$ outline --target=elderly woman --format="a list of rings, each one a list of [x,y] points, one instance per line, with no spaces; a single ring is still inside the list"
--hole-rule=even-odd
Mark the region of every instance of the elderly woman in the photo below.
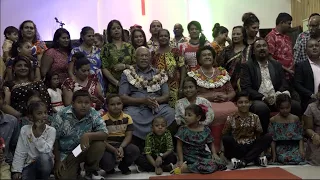
[[[237,111],[235,104],[231,100],[235,97],[235,92],[230,82],[230,77],[226,70],[221,67],[216,66],[215,58],[216,54],[212,47],[208,46],[204,46],[198,50],[196,56],[200,67],[192,71],[188,72],[188,76],[193,78],[197,81],[198,89],[198,96],[208,99],[212,103],[212,107],[215,114],[215,119],[211,125],[211,129],[214,140],[216,151],[220,151],[220,143],[222,130],[226,121],[227,116]]]
[[[134,125],[133,139],[134,143],[141,149],[144,147],[143,142],[146,136],[151,130],[151,125],[154,118],[159,117],[163,117],[167,122],[167,126],[171,126],[173,129],[176,124],[174,120],[175,118],[174,111],[175,110],[168,105],[169,95],[169,90],[167,82],[168,78],[164,71],[160,71],[156,69],[151,66],[151,56],[149,50],[145,47],[139,47],[136,52],[136,66],[132,66],[128,69],[123,72],[120,82],[119,93],[123,101],[123,103],[126,107],[124,108],[124,112],[128,114],[132,117]]]

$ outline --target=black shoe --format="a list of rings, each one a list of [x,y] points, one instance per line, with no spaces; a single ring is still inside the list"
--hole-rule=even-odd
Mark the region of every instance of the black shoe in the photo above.
[[[120,163],[118,167],[119,169],[122,173],[122,174],[127,175],[131,174],[131,170],[129,169],[130,168],[121,164]]]
[[[109,171],[104,172],[107,174],[114,174],[115,173],[115,169],[113,169]]]

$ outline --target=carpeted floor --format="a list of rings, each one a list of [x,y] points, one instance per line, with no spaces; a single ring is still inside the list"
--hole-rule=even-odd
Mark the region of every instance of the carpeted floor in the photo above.
[[[175,179],[285,179],[296,180],[300,180],[301,178],[296,176],[281,168],[275,167],[276,168],[271,168],[251,169],[243,170],[223,171],[217,172],[210,174],[202,175],[204,174],[187,174],[179,175],[159,176],[153,176],[148,179],[152,180],[156,180]]]

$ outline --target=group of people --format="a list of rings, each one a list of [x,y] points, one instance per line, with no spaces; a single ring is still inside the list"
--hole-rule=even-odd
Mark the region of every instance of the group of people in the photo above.
[[[48,179],[53,172],[56,179],[73,179],[79,177],[82,167],[85,171],[85,177],[89,179],[99,179],[103,178],[98,172],[101,168],[108,174],[114,173],[117,165],[123,174],[131,174],[130,166],[135,163],[138,171],[155,172],[158,176],[164,172],[181,173],[189,172],[206,174],[226,170],[229,161],[234,169],[243,168],[252,163],[266,167],[268,163],[297,165],[302,164],[320,165],[320,15],[316,13],[311,15],[308,22],[309,30],[300,34],[294,45],[288,34],[291,28],[292,17],[286,13],[280,13],[275,21],[276,26],[264,39],[257,36],[260,22],[254,13],[245,13],[242,18],[243,26],[235,26],[232,30],[231,38],[228,37],[229,30],[218,23],[212,29],[213,42],[208,42],[198,21],[191,21],[187,27],[189,38],[183,35],[184,30],[181,24],[174,25],[174,37],[170,39],[170,32],[163,28],[160,21],[154,20],[150,25],[151,38],[148,42],[141,26],[135,25],[126,32],[118,20],[113,20],[108,24],[105,36],[98,34],[89,26],[82,28],[78,47],[73,47],[69,32],[65,29],[61,28],[56,31],[50,48],[41,40],[35,23],[29,20],[23,22],[18,29],[12,26],[6,28],[4,34],[6,39],[3,45],[3,70],[0,81],[0,179]],[[80,147],[81,153],[75,153]],[[84,167],[79,166],[84,162]]]

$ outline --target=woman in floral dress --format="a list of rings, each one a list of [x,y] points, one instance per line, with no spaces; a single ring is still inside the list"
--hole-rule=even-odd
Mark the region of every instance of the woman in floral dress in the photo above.
[[[215,114],[215,118],[211,126],[211,130],[213,137],[215,140],[215,146],[217,151],[220,151],[221,135],[224,125],[228,116],[236,112],[237,108],[232,100],[235,96],[235,92],[230,82],[230,77],[225,69],[221,67],[216,67],[215,56],[215,52],[212,47],[208,46],[204,46],[198,50],[197,55],[198,65],[199,63],[200,67],[194,70],[187,73],[189,77],[193,78],[197,81],[198,89],[198,96],[205,98],[211,102],[212,107]]]
[[[169,104],[171,107],[175,107],[175,104],[178,99],[179,92],[179,88],[181,91],[182,89],[183,80],[186,74],[186,71],[183,57],[179,55],[179,50],[175,48],[171,48],[169,44],[170,42],[170,35],[169,31],[165,29],[161,29],[158,33],[158,37],[160,45],[160,46],[157,50],[152,52],[152,65],[156,68],[160,70],[164,70],[166,71],[169,78],[168,83],[170,91],[169,98]]]

